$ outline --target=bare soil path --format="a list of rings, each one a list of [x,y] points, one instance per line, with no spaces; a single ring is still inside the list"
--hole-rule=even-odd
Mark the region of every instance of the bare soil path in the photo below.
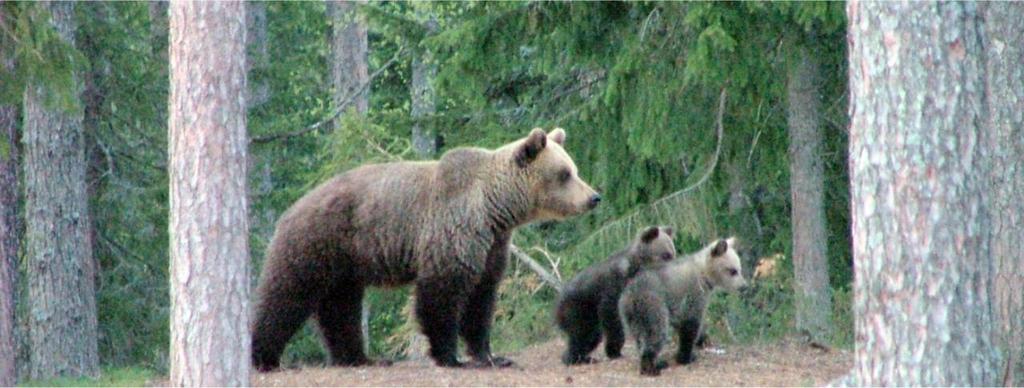
[[[737,345],[712,347],[701,351],[695,364],[681,366],[673,363],[656,378],[639,376],[636,351],[628,344],[623,358],[609,361],[603,357],[602,348],[594,352],[600,362],[589,365],[570,367],[563,366],[558,359],[564,347],[562,339],[532,346],[509,356],[518,363],[514,368],[483,370],[467,370],[436,367],[428,360],[399,362],[390,367],[345,368],[341,367],[311,367],[254,375],[252,382],[254,386],[820,386],[846,373],[852,366],[852,352],[836,349],[826,351],[809,347],[791,340],[767,344],[744,346]]]

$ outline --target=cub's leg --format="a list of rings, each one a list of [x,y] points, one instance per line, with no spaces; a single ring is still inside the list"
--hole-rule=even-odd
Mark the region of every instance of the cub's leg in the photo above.
[[[584,364],[593,362],[589,355],[598,345],[601,340],[601,333],[599,327],[599,316],[594,305],[570,298],[561,302],[557,313],[560,327],[568,336],[568,348],[562,356],[562,362],[566,365]]]
[[[600,318],[600,322],[603,330],[605,343],[605,352],[608,358],[615,359],[622,356],[621,351],[625,342],[625,334],[618,308],[618,299],[611,296],[607,296],[602,298],[599,308]]]
[[[667,366],[666,362],[658,359],[666,338],[668,327],[668,310],[662,297],[650,289],[651,285],[638,282],[626,290],[619,302],[619,309],[627,329],[636,340],[638,349],[640,353],[640,375],[656,376]]]
[[[700,318],[683,320],[677,329],[679,341],[679,347],[676,356],[676,361],[680,364],[689,364],[695,360],[695,356],[693,352],[700,330]]]

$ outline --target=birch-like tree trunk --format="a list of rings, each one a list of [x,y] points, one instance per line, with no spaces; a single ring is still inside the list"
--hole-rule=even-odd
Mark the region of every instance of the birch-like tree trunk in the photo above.
[[[1020,12],[1005,20],[980,13],[977,3],[851,2],[847,9],[849,21],[851,113],[850,156],[853,250],[855,265],[855,323],[857,339],[854,370],[844,383],[875,386],[960,385],[996,385],[1004,382],[1006,347],[998,347],[1002,333],[1019,332],[1020,315],[1009,320],[999,312],[1000,279],[1008,275],[1001,263],[1012,263],[1009,267],[1020,269],[1021,245],[1005,246],[1007,230],[996,230],[1007,222],[1017,222],[1010,232],[1019,243],[1021,207],[1019,194],[1006,193],[1006,185],[1021,181],[1019,154],[1007,159],[1013,149],[1020,150],[1020,22]],[[1000,323],[1007,323],[1017,329],[1000,330]],[[1011,197],[1019,202],[1001,208]],[[1010,291],[1020,293],[1019,282]],[[996,41],[1009,38],[1002,47]]]
[[[414,121],[412,129],[412,140],[413,150],[420,159],[428,159],[434,157],[438,151],[437,136],[432,125],[427,125],[421,120],[432,115],[436,112],[436,94],[433,82],[437,73],[437,66],[430,50],[422,48],[421,52],[413,59],[412,68],[411,91],[411,115]],[[429,34],[435,34],[438,29],[438,24],[435,18],[427,15],[425,25]]]
[[[17,107],[13,105],[0,104],[0,355],[0,386],[14,386],[17,380],[16,359],[17,349],[15,337],[15,298],[17,287],[18,255],[20,239],[18,214],[17,210],[19,181],[17,172],[18,166],[17,130],[16,126],[17,114]],[[10,74],[14,72],[13,51],[0,46],[0,72]],[[0,5],[0,20],[6,19],[4,8]],[[10,41],[0,38],[0,42],[6,44]]]
[[[985,91],[982,102],[982,116],[985,128],[980,139],[981,146],[990,150],[987,174],[989,189],[982,193],[988,203],[989,212],[987,229],[991,234],[991,256],[995,261],[995,306],[999,321],[999,344],[1004,353],[1001,382],[1008,386],[1024,386],[1024,194],[1024,101],[1024,4],[992,2],[978,4],[981,21],[981,44],[983,51],[984,67],[979,70],[984,77]]]
[[[171,309],[170,383],[179,386],[241,386],[250,384],[249,273],[246,166],[247,162],[245,48],[245,11],[242,2],[183,2],[172,2],[170,9],[170,66],[171,82],[169,116],[170,245]]]
[[[827,236],[824,202],[824,174],[822,148],[823,137],[821,125],[821,100],[818,88],[821,80],[821,68],[813,54],[802,45],[794,44],[787,82],[789,139],[790,184],[792,216],[794,282],[796,301],[796,327],[816,340],[826,340],[830,338],[832,327],[832,298],[828,275]]]
[[[96,376],[99,372],[96,305],[94,280],[96,271],[93,259],[86,181],[86,164],[82,126],[82,107],[80,102],[65,106],[56,103],[60,94],[81,98],[81,74],[74,74],[70,85],[53,86],[37,81],[27,83],[23,98],[23,126],[26,239],[29,314],[30,378],[41,379],[62,376]],[[52,26],[63,41],[73,47],[75,43],[74,2],[49,2],[35,5],[49,9]]]
[[[350,107],[354,107],[358,113],[366,113],[369,107],[369,87],[362,87],[369,81],[368,66],[368,33],[365,20],[358,12],[356,8],[365,1],[331,1],[326,1],[327,16],[332,26],[330,40],[330,63],[331,79],[334,90],[333,97],[335,106],[341,108],[345,101],[358,92],[360,93],[348,101]]]

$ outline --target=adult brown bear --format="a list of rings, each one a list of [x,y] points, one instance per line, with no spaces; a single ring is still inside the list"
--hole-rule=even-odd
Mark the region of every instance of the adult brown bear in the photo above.
[[[549,134],[537,127],[526,137],[495,150],[462,147],[444,154],[439,161],[386,163],[361,166],[332,178],[303,196],[281,216],[270,244],[258,289],[252,344],[253,364],[262,371],[275,369],[286,343],[311,314],[317,321],[334,365],[365,365],[373,362],[365,356],[360,325],[363,295],[366,287],[392,287],[415,282],[417,320],[430,343],[430,355],[439,366],[509,366],[512,361],[491,355],[489,337],[496,289],[505,269],[511,235],[516,227],[538,220],[559,219],[582,213],[596,206],[601,197],[577,175],[577,167],[562,147],[566,132],[557,128]],[[457,359],[457,339],[461,335],[473,360],[465,364]]]

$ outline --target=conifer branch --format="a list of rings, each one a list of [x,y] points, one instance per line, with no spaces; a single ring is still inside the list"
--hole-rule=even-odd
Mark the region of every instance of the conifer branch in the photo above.
[[[318,129],[328,123],[332,122],[339,117],[352,102],[368,88],[375,78],[398,61],[405,49],[404,47],[399,49],[393,57],[368,77],[357,89],[342,100],[328,118],[303,128],[289,132],[254,137],[250,139],[250,142],[258,144],[267,143],[279,140],[300,136]]]

